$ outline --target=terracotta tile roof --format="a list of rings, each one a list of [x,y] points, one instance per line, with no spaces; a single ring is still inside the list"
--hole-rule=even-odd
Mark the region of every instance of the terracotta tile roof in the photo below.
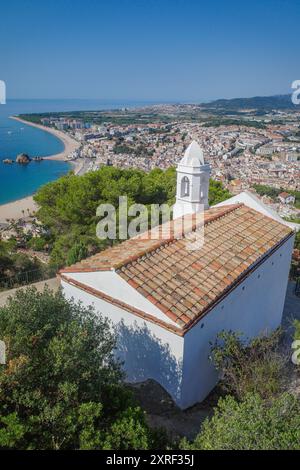
[[[153,229],[129,239],[110,248],[103,250],[95,255],[61,270],[61,272],[88,272],[114,270],[137,259],[141,256],[151,252],[172,241],[178,236],[182,226],[180,218],[176,220],[159,226]],[[237,208],[238,204],[212,208],[205,212],[204,224],[208,223],[214,220]],[[185,218],[185,229],[187,232],[190,225],[190,231],[195,230],[195,218],[193,214]]]
[[[171,229],[171,234],[167,240],[148,240],[147,233],[126,241],[62,271],[69,272],[106,270],[115,269],[120,276],[182,328],[187,329],[206,313],[238,283],[273,251],[292,235],[293,231],[288,227],[242,204],[209,209],[205,212],[204,229],[205,243],[199,250],[187,251],[188,235],[180,239],[176,238],[180,230],[178,219],[169,225],[160,226],[159,230]],[[195,223],[193,216],[189,218],[191,233],[199,231],[199,224]]]
[[[291,196],[292,195],[286,192],[281,192],[279,195],[279,197],[286,198]]]

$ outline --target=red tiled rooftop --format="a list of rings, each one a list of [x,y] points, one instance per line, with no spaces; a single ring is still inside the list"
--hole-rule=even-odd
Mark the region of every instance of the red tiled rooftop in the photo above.
[[[290,228],[242,204],[212,208],[204,212],[204,244],[199,250],[189,251],[186,246],[190,241],[188,236],[178,239],[181,229],[180,218],[168,225],[164,225],[105,250],[92,257],[63,270],[62,273],[80,272],[115,269],[118,274],[141,294],[154,304],[181,328],[186,329],[196,320],[202,316],[239,281],[272,251],[293,233]],[[164,240],[146,238],[156,231],[165,231],[171,229],[170,237]],[[195,223],[193,215],[184,220],[189,224],[190,233],[198,234],[201,223]]]
[[[123,266],[145,254],[154,251],[162,246],[171,242],[180,235],[182,228],[181,218],[159,226],[129,239],[112,247],[106,249],[88,258],[61,270],[61,272],[85,272],[104,271],[114,269]],[[239,204],[213,208],[204,212],[204,223],[206,224],[216,219],[237,208]],[[195,230],[196,226],[195,219],[195,214],[185,216],[184,226],[186,232]]]
[[[292,195],[286,192],[283,192],[279,194],[280,197],[285,198],[289,197]]]

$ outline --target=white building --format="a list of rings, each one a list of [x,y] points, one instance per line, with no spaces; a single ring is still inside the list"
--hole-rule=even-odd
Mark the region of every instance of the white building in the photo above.
[[[117,336],[117,354],[124,362],[128,382],[140,382],[152,377],[166,389],[181,408],[186,408],[204,399],[217,383],[218,375],[209,358],[211,346],[220,331],[230,330],[244,333],[245,337],[250,338],[272,331],[280,325],[284,303],[294,237],[293,229],[263,211],[258,204],[255,209],[245,204],[230,202],[206,210],[204,214],[204,245],[198,250],[189,251],[191,236],[196,235],[201,228],[195,221],[194,210],[206,203],[208,194],[207,177],[208,172],[203,159],[199,159],[199,148],[193,143],[178,166],[177,201],[184,205],[187,235],[181,237],[181,219],[125,241],[61,271],[61,282],[66,297],[81,301],[86,305],[94,305],[97,312],[109,318],[115,327]],[[160,240],[158,233],[168,233],[171,224],[173,232],[166,238]],[[181,192],[185,176],[189,181],[189,190]]]
[[[295,202],[295,197],[292,195],[286,192],[283,192],[278,195],[278,199],[279,199],[281,203],[286,204],[294,204]]]

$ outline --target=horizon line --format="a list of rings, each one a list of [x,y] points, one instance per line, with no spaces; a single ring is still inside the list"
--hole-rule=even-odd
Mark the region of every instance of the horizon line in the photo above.
[[[282,96],[287,96],[292,95],[291,91],[290,93],[279,93],[268,95],[255,95],[246,97],[240,96],[236,96],[228,98],[218,97],[210,98],[178,99],[151,99],[129,98],[61,98],[63,97],[55,98],[45,98],[41,97],[31,98],[19,98],[13,97],[7,98],[6,102],[13,101],[100,101],[104,102],[111,103],[115,102],[119,104],[124,103],[138,103],[161,104],[204,104],[219,100],[251,99],[258,98],[268,98]]]

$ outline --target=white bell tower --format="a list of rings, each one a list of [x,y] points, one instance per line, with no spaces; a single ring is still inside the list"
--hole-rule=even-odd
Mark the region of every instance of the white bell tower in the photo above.
[[[173,219],[180,217],[187,214],[198,212],[203,209],[208,209],[209,206],[208,201],[209,181],[210,173],[210,165],[205,163],[202,149],[196,141],[192,141],[186,150],[184,156],[177,167],[177,181],[176,202],[173,208]]]

